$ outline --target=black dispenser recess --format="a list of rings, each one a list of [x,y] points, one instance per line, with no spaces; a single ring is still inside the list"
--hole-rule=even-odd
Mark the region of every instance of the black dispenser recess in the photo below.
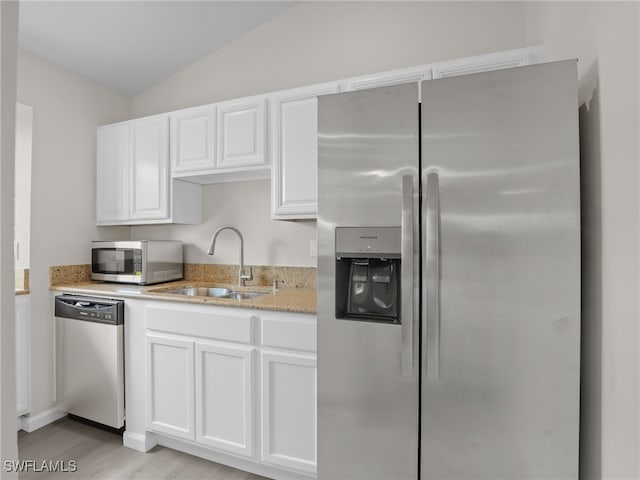
[[[400,227],[336,227],[335,232],[336,260],[335,309],[336,319],[394,323],[400,323],[401,233]]]

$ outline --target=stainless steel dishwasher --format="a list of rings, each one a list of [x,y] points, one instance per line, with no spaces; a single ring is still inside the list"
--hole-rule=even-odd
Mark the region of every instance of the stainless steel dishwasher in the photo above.
[[[120,300],[69,295],[55,296],[57,397],[59,408],[74,416],[115,429],[121,429],[124,425],[124,360],[123,355],[124,301]]]

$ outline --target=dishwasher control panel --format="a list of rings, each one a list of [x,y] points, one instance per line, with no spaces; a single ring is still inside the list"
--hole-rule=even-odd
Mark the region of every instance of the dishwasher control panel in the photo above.
[[[92,297],[87,297],[64,294],[55,298],[55,316],[63,318],[79,319],[87,321],[94,321],[100,323],[106,323],[116,325],[124,324],[124,300],[107,299]]]

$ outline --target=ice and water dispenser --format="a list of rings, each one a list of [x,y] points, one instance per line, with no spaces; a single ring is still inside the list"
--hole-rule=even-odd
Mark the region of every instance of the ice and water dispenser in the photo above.
[[[394,323],[400,323],[400,305],[401,231],[400,227],[337,227],[335,231],[336,275],[335,281],[336,319],[342,319]]]

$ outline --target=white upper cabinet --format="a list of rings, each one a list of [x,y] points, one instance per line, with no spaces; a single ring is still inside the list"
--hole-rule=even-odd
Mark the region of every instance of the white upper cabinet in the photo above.
[[[203,170],[209,170],[215,168],[215,137],[216,107],[211,105],[192,108],[170,113],[171,161],[173,175],[177,177],[179,173]]]
[[[266,137],[266,97],[260,96],[231,101],[218,104],[218,168],[233,168],[249,166],[264,166],[269,164],[265,153]]]
[[[346,85],[346,90],[356,90],[386,86],[414,82],[431,79],[431,68],[425,64],[421,66],[413,67],[401,69],[358,77],[347,80]]]
[[[317,214],[317,96],[339,92],[339,83],[329,83],[280,92],[273,95],[271,108],[272,182],[272,219],[301,219],[316,218]]]
[[[172,177],[195,183],[206,184],[270,178],[269,160],[266,149],[266,113],[267,105],[265,96],[255,96],[225,102],[186,109],[171,113],[171,126],[170,133]]]
[[[117,124],[98,128],[97,133],[96,197],[97,224],[111,223],[129,220],[129,215],[130,173],[129,164],[129,136],[130,130],[128,124]]]
[[[159,115],[97,128],[96,204],[96,225],[118,225],[176,223],[201,223],[201,186],[170,178],[169,157],[169,115]]]
[[[275,220],[317,219],[317,96],[333,93],[394,85],[538,63],[545,56],[541,46],[507,51],[431,64],[421,65],[262,95],[258,95],[180,110],[165,114],[98,128],[97,201],[97,225],[172,223],[201,223],[202,199],[197,185],[271,178],[271,215]]]
[[[168,116],[162,116],[131,123],[131,180],[130,184],[131,212],[131,219],[136,220],[169,219],[169,184],[168,145]]]

